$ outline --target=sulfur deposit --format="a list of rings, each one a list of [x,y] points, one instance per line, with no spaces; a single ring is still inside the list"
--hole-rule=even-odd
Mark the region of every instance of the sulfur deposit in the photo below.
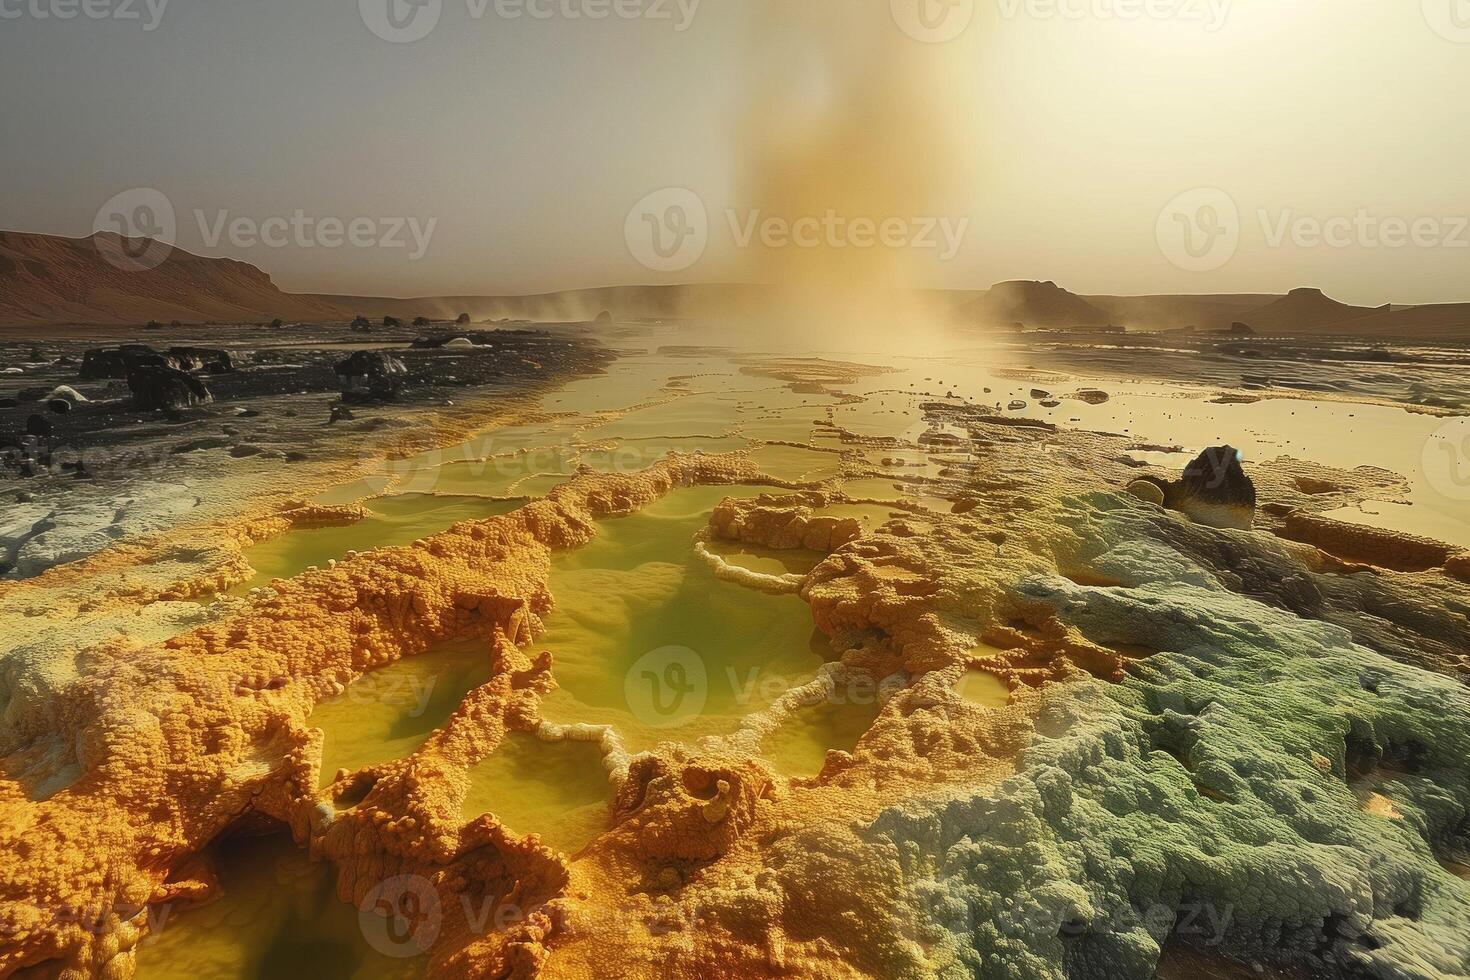
[[[1324,507],[1366,497],[1391,479],[1280,460],[1242,465],[1232,450],[1212,450],[1222,482],[1179,497],[1171,476],[1141,469],[1126,438],[1035,424],[952,403],[923,403],[918,436],[861,431],[837,410],[863,401],[840,388],[874,376],[849,366],[786,361],[744,363],[744,376],[774,381],[798,418],[820,414],[824,466],[794,478],[761,471],[761,450],[677,451],[627,472],[584,463],[514,510],[272,582],[251,598],[209,599],[250,574],[242,546],[295,529],[358,520],[372,507],[297,503],[225,535],[207,558],[168,538],[5,587],[0,603],[20,642],[4,663],[0,796],[0,974],[45,963],[69,976],[130,976],[160,906],[189,910],[219,893],[214,853],[221,841],[274,831],[334,870],[336,899],[361,911],[366,942],[420,957],[429,976],[716,976],[1148,978],[1172,951],[1340,976],[1470,978],[1470,882],[1455,871],[1470,841],[1470,594],[1452,548],[1400,569],[1377,549],[1301,532]],[[560,688],[557,651],[542,648],[550,617],[601,611],[561,609],[551,579],[622,516],[644,512],[697,487],[729,487],[687,547],[724,587],[805,604],[824,650],[801,683],[753,703],[735,730],[631,751],[616,725],[547,718],[545,704]],[[323,735],[311,713],[366,675],[460,640],[475,644],[487,675],[408,755],[356,769],[322,773]],[[511,738],[593,746],[607,778],[606,808],[594,839],[572,854],[464,804],[477,768]],[[772,745],[834,703],[867,709],[854,744],[828,747],[815,775],[784,772]],[[683,440],[729,438],[679,398],[684,379],[652,400],[690,418]],[[962,697],[962,681],[980,672],[1003,690],[996,704]],[[716,549],[744,545],[781,572],[746,569]],[[76,643],[77,626],[48,638],[42,622],[64,612],[100,641]],[[590,428],[583,460],[615,436]],[[640,566],[654,591],[663,565]],[[778,563],[808,555],[806,572]]]

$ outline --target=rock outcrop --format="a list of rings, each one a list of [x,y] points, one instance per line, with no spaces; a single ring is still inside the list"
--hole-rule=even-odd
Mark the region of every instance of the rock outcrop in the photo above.
[[[407,376],[407,368],[401,359],[383,351],[359,351],[335,365],[335,372],[338,377],[344,401],[357,402],[388,401],[397,397]]]
[[[84,380],[125,379],[133,371],[143,367],[163,367],[193,373],[223,374],[235,370],[234,360],[229,351],[215,348],[175,347],[161,352],[148,345],[130,344],[111,348],[98,348],[85,351],[79,373]]]
[[[214,396],[203,382],[191,374],[170,367],[149,365],[133,368],[126,378],[136,407],[146,410],[178,410],[212,402]]]
[[[1141,499],[1184,513],[1196,522],[1214,527],[1250,529],[1254,522],[1257,501],[1255,485],[1242,469],[1240,453],[1231,446],[1208,448],[1186,466],[1181,478],[1172,482],[1153,477],[1144,477],[1129,484],[1129,491]]]

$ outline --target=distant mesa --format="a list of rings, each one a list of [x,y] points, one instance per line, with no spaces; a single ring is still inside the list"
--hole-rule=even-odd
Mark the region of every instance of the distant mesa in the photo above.
[[[79,239],[0,230],[0,327],[69,324],[122,325],[162,330],[165,324],[218,325],[283,322],[340,322],[361,333],[432,322],[504,324],[538,322],[611,323],[720,314],[756,314],[769,307],[772,286],[736,283],[610,286],[524,295],[465,295],[404,298],[282,292],[260,268],[233,259],[199,257],[175,246],[156,267],[136,272],[115,258],[121,248],[135,255],[148,240],[129,241],[107,232]],[[1470,303],[1415,306],[1358,307],[1342,303],[1313,288],[1297,288],[1285,295],[1260,293],[1192,295],[1078,295],[1050,280],[1011,280],[984,290],[936,290],[930,295],[950,309],[955,326],[987,329],[1166,332],[1182,335],[1282,336],[1301,335],[1436,339],[1470,339]]]
[[[981,326],[1019,325],[1028,329],[1107,329],[1111,321],[1108,315],[1082,298],[1049,281],[1016,280],[998,283],[982,296],[960,307],[959,320]]]
[[[1261,332],[1269,334],[1289,332],[1315,332],[1327,327],[1343,325],[1353,320],[1376,313],[1387,311],[1387,307],[1379,309],[1349,306],[1329,298],[1318,288],[1299,288],[1293,290],[1286,296],[1251,313],[1249,319],[1254,328]]]
[[[0,323],[18,325],[76,322],[125,324],[211,321],[259,322],[278,317],[317,321],[341,316],[338,308],[311,298],[283,293],[263,271],[249,264],[229,259],[200,257],[174,247],[156,268],[136,270],[108,261],[108,253],[124,246],[136,255],[140,246],[106,232],[80,239],[0,231],[0,275],[6,287],[0,291]]]

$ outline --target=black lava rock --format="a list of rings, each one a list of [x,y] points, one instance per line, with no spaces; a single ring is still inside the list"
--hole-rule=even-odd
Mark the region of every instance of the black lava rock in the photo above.
[[[1255,509],[1257,502],[1257,495],[1254,485],[1241,466],[1241,454],[1231,446],[1207,448],[1185,468],[1182,478],[1177,485],[1177,494],[1212,505]]]
[[[1208,448],[1187,465],[1180,480],[1168,481],[1153,477],[1142,477],[1129,486],[1130,491],[1141,498],[1185,514],[1198,523],[1215,527],[1249,529],[1253,525],[1257,496],[1254,485],[1241,466],[1241,454],[1232,446]]]
[[[163,353],[147,345],[128,344],[113,348],[98,348],[85,351],[79,375],[83,379],[124,379],[134,370],[144,367],[165,367],[192,373],[224,374],[236,369],[231,353],[223,349],[188,347],[174,347]]]
[[[396,398],[408,373],[406,365],[396,357],[383,351],[358,351],[336,365],[334,369],[339,381],[344,400],[363,402],[390,400]]]
[[[204,383],[187,372],[164,366],[143,366],[130,371],[127,377],[128,386],[133,395],[134,404],[139,408],[147,410],[162,410],[188,408],[213,401],[213,396]]]

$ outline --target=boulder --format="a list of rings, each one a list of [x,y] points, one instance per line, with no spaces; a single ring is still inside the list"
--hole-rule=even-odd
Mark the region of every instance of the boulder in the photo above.
[[[223,349],[188,347],[171,347],[164,356],[168,365],[179,370],[212,374],[232,373],[235,369],[234,360],[230,352]]]
[[[73,404],[85,403],[90,400],[71,386],[61,385],[51,391],[45,398],[47,402],[59,399],[67,400]]]
[[[1166,499],[1163,482],[1149,479],[1141,479],[1134,481],[1128,485],[1127,489],[1130,494],[1146,502],[1163,507]]]
[[[1128,491],[1139,498],[1185,514],[1197,523],[1220,528],[1251,529],[1258,499],[1254,485],[1242,468],[1240,453],[1231,446],[1208,448],[1187,465],[1180,480],[1168,481],[1152,477],[1145,477],[1130,484]]]
[[[406,365],[391,354],[381,351],[358,351],[336,365],[334,369],[345,401],[369,401],[390,400],[396,398],[407,375]]]
[[[56,414],[70,413],[76,405],[88,402],[87,398],[70,386],[63,385],[56,388],[42,399],[50,411]]]
[[[183,371],[216,374],[228,373],[236,369],[231,353],[223,349],[191,347],[172,347],[163,353],[147,345],[128,344],[112,348],[96,348],[85,352],[79,374],[83,380],[125,379],[132,370],[143,367],[161,366]]]
[[[127,381],[135,406],[147,410],[161,410],[186,408],[213,402],[213,396],[203,382],[186,372],[171,367],[150,365],[136,368],[128,373]]]
[[[78,376],[84,380],[125,379],[130,370],[145,366],[168,366],[160,353],[150,346],[138,344],[128,344],[117,347],[90,349],[84,353]]]

